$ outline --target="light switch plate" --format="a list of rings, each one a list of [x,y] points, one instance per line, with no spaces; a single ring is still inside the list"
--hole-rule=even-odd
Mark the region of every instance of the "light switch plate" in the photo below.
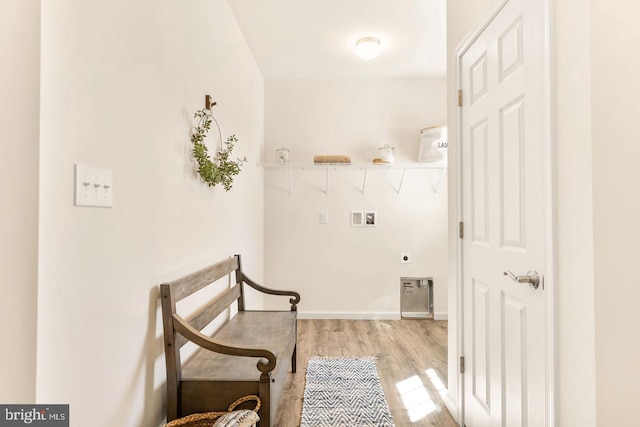
[[[75,198],[74,202],[75,206],[98,207],[113,207],[113,175],[111,171],[75,164]]]

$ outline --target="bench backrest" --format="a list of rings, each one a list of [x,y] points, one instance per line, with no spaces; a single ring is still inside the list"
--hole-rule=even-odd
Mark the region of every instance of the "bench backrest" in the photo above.
[[[176,392],[181,376],[180,348],[189,341],[176,331],[174,325],[174,316],[177,316],[176,309],[176,303],[235,271],[235,283],[188,317],[186,321],[197,330],[201,330],[225,310],[234,302],[238,300],[238,310],[244,310],[244,296],[242,286],[242,277],[240,255],[235,255],[213,265],[174,281],[160,285],[164,334],[165,354],[167,373],[168,396]]]

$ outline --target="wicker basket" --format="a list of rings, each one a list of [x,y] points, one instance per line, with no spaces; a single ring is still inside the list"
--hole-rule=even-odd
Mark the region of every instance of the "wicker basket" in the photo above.
[[[192,414],[172,421],[166,424],[165,427],[212,427],[218,418],[230,412],[235,411],[237,406],[247,401],[256,400],[256,406],[252,411],[256,412],[260,409],[261,403],[260,398],[255,395],[248,395],[235,401],[229,406],[228,411],[221,411],[201,413]]]

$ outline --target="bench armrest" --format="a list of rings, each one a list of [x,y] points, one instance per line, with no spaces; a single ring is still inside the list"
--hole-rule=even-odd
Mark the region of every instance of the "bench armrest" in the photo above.
[[[177,314],[173,314],[174,329],[189,340],[203,348],[218,353],[230,355],[252,357],[258,357],[263,358],[258,361],[257,366],[258,370],[264,374],[271,372],[276,367],[276,356],[273,352],[263,349],[259,349],[242,346],[233,346],[222,343],[202,333],[193,327],[185,320]]]
[[[267,288],[258,284],[243,274],[241,280],[252,288],[257,290],[263,293],[271,295],[284,296],[289,296],[293,297],[289,299],[291,306],[291,311],[297,311],[297,305],[300,301],[300,294],[296,292],[292,291],[275,290]]]

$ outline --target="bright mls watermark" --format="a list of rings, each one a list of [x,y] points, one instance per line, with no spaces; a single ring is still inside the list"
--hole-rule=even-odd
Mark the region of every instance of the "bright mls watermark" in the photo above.
[[[69,427],[69,404],[41,405],[4,405],[0,404],[0,427],[30,426],[47,427]]]

